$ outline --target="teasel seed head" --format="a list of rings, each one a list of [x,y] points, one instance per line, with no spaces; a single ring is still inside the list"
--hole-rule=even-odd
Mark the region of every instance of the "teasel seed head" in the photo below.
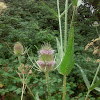
[[[16,56],[21,56],[23,54],[24,50],[22,44],[20,42],[16,42],[14,46],[14,54],[18,55]]]

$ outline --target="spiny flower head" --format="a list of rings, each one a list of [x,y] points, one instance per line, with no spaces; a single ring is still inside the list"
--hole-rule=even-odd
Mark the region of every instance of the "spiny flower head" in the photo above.
[[[20,42],[16,42],[14,46],[14,54],[18,55],[16,56],[21,56],[22,55],[24,50],[22,44]]]
[[[37,62],[40,67],[41,70],[44,71],[44,72],[53,70],[53,66],[57,63],[54,61],[54,51],[51,47],[51,45],[47,43],[46,45],[45,43],[42,47],[38,52],[39,56],[39,60]]]

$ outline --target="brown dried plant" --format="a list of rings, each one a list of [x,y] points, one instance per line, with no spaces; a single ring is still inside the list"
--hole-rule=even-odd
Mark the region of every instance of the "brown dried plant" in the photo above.
[[[91,51],[92,49],[92,54],[94,54],[98,55],[99,58],[100,54],[100,37],[95,39],[94,39],[89,43],[86,45],[85,50],[87,50]],[[93,62],[96,63],[100,63],[100,59],[97,59]]]

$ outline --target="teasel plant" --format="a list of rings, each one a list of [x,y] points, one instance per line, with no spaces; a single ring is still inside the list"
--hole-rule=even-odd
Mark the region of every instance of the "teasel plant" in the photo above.
[[[36,100],[35,96],[32,94],[31,90],[28,86],[27,83],[28,77],[31,73],[32,75],[32,69],[33,67],[32,66],[28,64],[24,65],[25,64],[21,63],[21,56],[25,54],[26,53],[26,49],[25,52],[23,46],[20,42],[16,42],[14,46],[13,52],[14,50],[14,56],[15,54],[18,58],[19,64],[18,71],[16,71],[19,76],[22,83],[23,84],[22,89],[21,100],[23,100],[23,95],[26,88],[27,87],[34,99],[35,100]]]
[[[53,71],[57,68],[55,58],[54,52],[55,53],[50,44],[51,43],[44,43],[41,47],[40,51],[37,46],[35,46],[38,51],[38,58],[37,62],[34,58],[35,63],[34,63],[28,53],[27,51],[27,53],[28,57],[32,63],[34,67],[35,70],[39,72],[43,72],[45,76],[46,80],[46,83],[48,95],[48,100],[52,100],[50,90],[49,74],[52,70]]]
[[[60,38],[60,42],[57,38],[58,55],[59,55],[61,51],[61,55],[57,58],[60,58],[56,60],[59,60],[57,61],[59,65],[58,72],[59,70],[59,73],[63,75],[63,93],[62,100],[66,100],[67,99],[66,96],[66,79],[67,77],[70,73],[74,65],[74,24],[75,14],[79,6],[81,5],[82,1],[80,0],[72,0],[71,4],[70,5],[68,0],[65,0],[65,9],[63,13],[60,13],[60,9],[59,0],[57,0],[58,16],[59,22]],[[68,11],[70,7],[71,9],[71,6],[73,10],[72,19],[70,23],[70,27],[68,30]],[[65,23],[64,21],[65,25],[64,34],[63,36],[62,29],[62,24],[61,19],[63,16],[64,14],[65,16]],[[64,37],[64,41],[62,41],[63,39]],[[59,63],[60,61],[60,65]]]
[[[63,75],[63,93],[62,100],[66,100],[66,78],[70,73],[74,65],[74,24],[73,26],[76,10],[77,12],[78,7],[82,4],[82,0],[72,0],[71,4],[69,4],[69,0],[65,0],[65,9],[61,14],[60,9],[60,0],[57,0],[57,5],[58,13],[57,13],[43,2],[41,1],[44,6],[52,13],[58,18],[59,24],[60,42],[58,38],[56,38],[57,44],[57,52],[58,52],[56,56],[56,65],[59,73]],[[71,7],[73,10],[72,19],[70,23],[70,29],[68,29],[68,13],[69,13],[68,11]],[[65,26],[64,30],[64,34],[63,35],[62,26],[62,19],[63,15],[65,19],[64,21],[65,25],[63,26]]]

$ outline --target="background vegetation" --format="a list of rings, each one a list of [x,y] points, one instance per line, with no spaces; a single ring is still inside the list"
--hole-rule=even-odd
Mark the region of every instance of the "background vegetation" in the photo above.
[[[50,43],[55,50],[56,50],[56,39],[59,35],[58,19],[38,0],[4,0],[7,6],[7,8],[0,16],[0,86],[2,82],[3,87],[2,85],[0,88],[0,100],[19,100],[20,98],[22,84],[17,80],[15,80],[9,76],[19,77],[18,76],[16,72],[18,66],[18,62],[16,57],[12,54],[13,52],[13,47],[15,42],[20,41],[24,46],[25,47],[30,47],[30,54],[31,56],[35,56],[37,59],[37,51],[35,47],[34,46],[35,44],[38,48],[45,42],[50,42]],[[94,59],[97,56],[91,55],[91,53],[84,50],[85,46],[89,42],[93,39],[97,38],[96,30],[93,26],[94,21],[96,21],[100,22],[100,1],[98,0],[90,0],[84,0],[84,2],[77,11],[76,14],[76,18],[74,23],[75,25],[75,62],[79,64],[84,70],[87,76],[91,83],[91,81],[98,65],[92,62],[87,62],[87,58],[90,57]],[[79,100],[83,100],[83,97],[86,95],[87,89],[82,78],[81,74],[79,70],[75,65],[73,69],[73,70],[69,77],[68,76],[67,91],[67,96],[68,100]],[[42,100],[46,100],[46,89],[44,77],[43,73],[34,72],[33,77],[30,81],[29,83],[29,87],[30,87],[33,93],[34,93],[38,92],[41,99]],[[51,86],[52,100],[61,100],[62,90],[62,75],[58,74],[58,72],[56,71],[50,74],[51,83],[50,84]],[[44,0],[43,2],[47,4],[51,8],[53,8],[57,13],[56,0]],[[90,96],[90,100],[97,100],[98,97],[99,99],[100,94],[94,90],[91,94]],[[27,89],[25,95],[24,93],[25,100],[31,100],[31,96],[28,90]],[[30,63],[29,59],[28,61],[26,54],[25,57],[23,55],[23,63]],[[60,4],[62,11],[65,0],[60,0]],[[69,14],[68,21],[70,22],[71,15],[72,9],[70,9]],[[100,30],[100,26],[99,25],[98,30]]]

